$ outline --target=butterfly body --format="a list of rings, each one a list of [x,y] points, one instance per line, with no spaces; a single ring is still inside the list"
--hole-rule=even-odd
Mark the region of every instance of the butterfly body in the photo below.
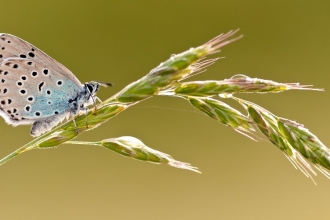
[[[93,104],[93,98],[99,87],[98,83],[88,83],[82,84],[74,75],[74,74],[65,67],[34,46],[16,37],[8,34],[0,34],[0,114],[8,124],[15,126],[23,124],[32,124],[31,133],[32,136],[37,136],[49,130],[63,120],[80,113],[81,111],[86,110],[88,105]]]

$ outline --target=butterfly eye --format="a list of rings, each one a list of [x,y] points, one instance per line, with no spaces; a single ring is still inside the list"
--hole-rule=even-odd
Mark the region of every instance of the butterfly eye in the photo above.
[[[86,85],[89,92],[92,93],[94,89],[94,87],[92,85],[88,84]]]

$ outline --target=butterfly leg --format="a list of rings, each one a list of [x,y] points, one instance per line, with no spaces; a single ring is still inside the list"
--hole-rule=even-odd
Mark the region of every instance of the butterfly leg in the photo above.
[[[85,112],[86,124],[86,128],[88,128],[88,108],[85,108]]]
[[[95,116],[97,108],[95,100],[93,96],[91,96],[93,102],[94,108],[94,113],[93,113]]]
[[[93,115],[96,115],[97,108],[97,104],[96,101],[100,101],[98,102],[102,103],[102,100],[96,96],[91,96],[93,102],[94,108]]]
[[[77,135],[78,133],[78,128],[77,128],[74,116],[74,114],[71,114],[72,120],[73,121],[76,133]]]
[[[95,97],[94,96],[95,100],[100,101],[98,102],[102,103],[102,100],[96,96]]]

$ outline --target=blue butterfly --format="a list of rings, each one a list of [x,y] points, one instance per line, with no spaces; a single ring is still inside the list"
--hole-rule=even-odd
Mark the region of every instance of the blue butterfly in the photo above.
[[[87,111],[87,106],[95,104],[94,97],[101,84],[97,82],[89,82],[82,84],[71,71],[31,44],[17,37],[7,34],[0,34],[0,114],[8,124],[15,126],[26,124],[32,124],[31,133],[32,136],[38,136],[50,130],[60,122],[71,117],[73,118],[82,111]]]

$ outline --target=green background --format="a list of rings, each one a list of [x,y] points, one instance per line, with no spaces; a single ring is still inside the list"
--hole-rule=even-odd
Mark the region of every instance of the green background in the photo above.
[[[196,111],[184,100],[167,97],[156,97],[147,100],[122,113],[97,129],[83,134],[77,140],[93,141],[122,136],[134,136],[153,148],[170,154],[176,159],[191,163],[201,169],[202,175],[162,165],[156,165],[125,158],[101,147],[62,145],[54,149],[29,151],[0,167],[0,219],[213,219],[325,219],[329,217],[330,181],[320,174],[316,177],[317,187],[300,172],[295,169],[277,148],[266,141],[254,142]],[[282,82],[299,82],[330,90],[330,5],[329,1],[270,1],[168,0],[112,1],[108,0],[84,1],[57,0],[53,1],[15,1],[2,1],[0,5],[0,32],[13,34],[33,44],[69,68],[83,82],[94,80],[114,82],[115,87],[101,90],[98,95],[102,99],[109,97],[129,83],[140,78],[171,55],[202,44],[217,35],[239,27],[244,38],[224,48],[219,56],[225,56],[206,72],[192,79],[223,79],[239,74]],[[277,115],[303,123],[326,144],[330,146],[329,92],[299,91],[290,91],[285,93],[257,95],[251,94],[237,96],[255,102]],[[30,126],[10,127],[1,120],[1,140],[0,155],[4,156],[33,139],[29,134]],[[223,100],[237,108],[239,106],[231,100]]]

